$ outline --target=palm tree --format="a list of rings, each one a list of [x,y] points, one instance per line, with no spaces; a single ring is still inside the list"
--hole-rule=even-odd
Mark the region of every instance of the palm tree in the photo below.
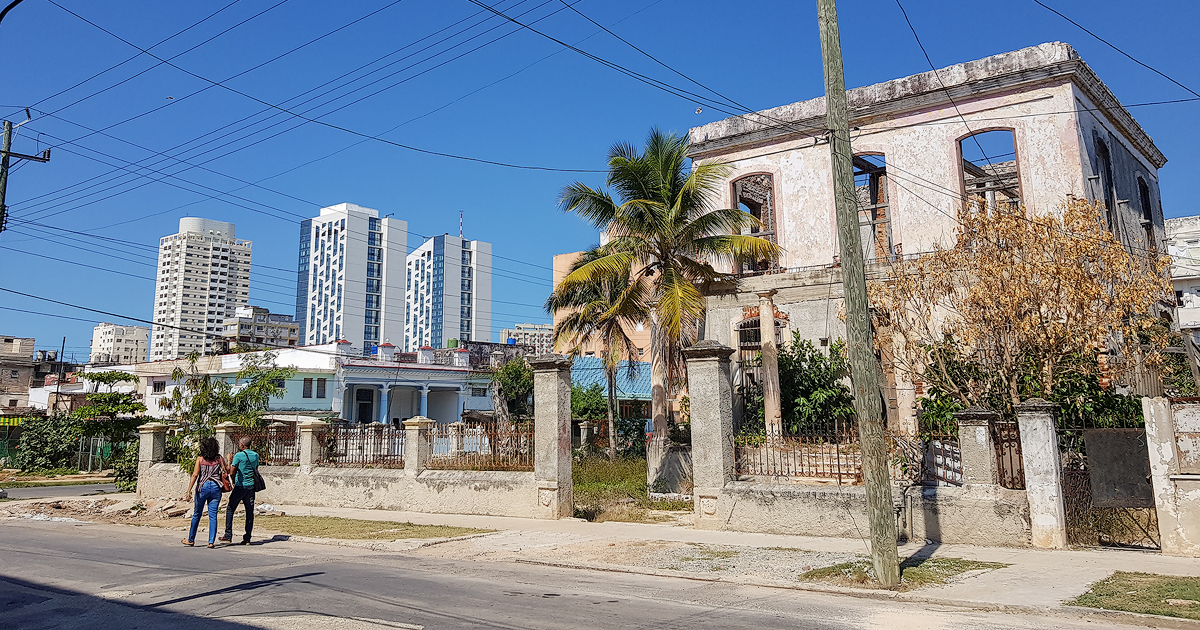
[[[569,313],[554,326],[554,344],[555,348],[568,347],[569,354],[580,355],[585,344],[594,343],[604,348],[600,356],[607,381],[607,416],[609,443],[608,454],[611,459],[616,457],[616,433],[615,420],[617,415],[616,378],[621,360],[625,357],[629,378],[635,378],[637,369],[632,359],[637,349],[625,331],[647,320],[648,310],[645,301],[645,284],[641,281],[636,282],[638,290],[628,290],[631,286],[630,273],[623,273],[613,277],[597,277],[592,281],[557,290],[548,297],[545,306],[552,316],[564,311]],[[601,257],[596,247],[585,252],[572,266],[573,271]]]
[[[714,264],[736,268],[742,261],[776,260],[778,246],[765,239],[741,233],[760,224],[754,216],[735,208],[714,208],[730,169],[725,164],[713,163],[688,163],[688,137],[653,129],[641,151],[629,144],[618,143],[609,150],[607,184],[620,200],[580,182],[566,186],[559,197],[563,211],[574,212],[608,235],[608,242],[596,249],[596,256],[567,275],[555,290],[569,293],[598,280],[616,281],[626,274],[630,279],[618,301],[626,300],[629,292],[643,292],[650,311],[651,339],[652,416],[655,436],[667,434],[666,406],[668,383],[682,381],[680,372],[670,369],[682,345],[694,338],[697,324],[706,306],[698,285],[728,277],[714,268]]]

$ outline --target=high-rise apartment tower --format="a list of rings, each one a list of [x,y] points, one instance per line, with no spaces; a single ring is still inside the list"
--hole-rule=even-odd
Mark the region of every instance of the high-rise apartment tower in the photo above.
[[[219,340],[224,319],[232,315],[237,307],[248,302],[252,242],[235,239],[235,224],[207,219],[187,217],[179,220],[179,233],[161,238],[154,307],[154,328],[149,357],[154,361],[180,358],[192,352],[210,353],[214,341]]]
[[[89,363],[96,364],[129,364],[145,362],[147,358],[147,350],[150,328],[141,326],[127,326],[110,323],[101,323],[94,327],[90,350]]]
[[[491,281],[492,259],[490,243],[464,239],[446,234],[431,238],[407,257],[407,312],[405,318],[404,349],[410,352],[425,346],[441,348],[451,339],[467,341],[491,341]]]
[[[369,355],[373,347],[389,337],[401,338],[404,332],[405,276],[404,262],[407,249],[407,222],[391,218],[379,218],[379,211],[347,203],[321,209],[319,216],[301,222],[297,281],[296,320],[300,326],[300,336],[304,345],[328,343],[342,339],[349,341],[354,352]]]

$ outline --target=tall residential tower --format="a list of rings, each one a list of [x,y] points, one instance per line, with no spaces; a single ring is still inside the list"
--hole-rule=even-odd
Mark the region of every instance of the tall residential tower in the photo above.
[[[179,233],[161,238],[154,307],[154,328],[149,357],[153,361],[180,358],[192,352],[209,353],[215,340],[219,339],[224,318],[234,315],[235,308],[248,302],[252,242],[235,239],[235,224],[207,219],[187,217],[179,220]]]
[[[303,345],[323,344],[343,339],[349,341],[354,351],[367,355],[375,345],[390,337],[400,339],[404,332],[405,286],[404,263],[407,250],[407,223],[402,220],[379,217],[379,211],[347,203],[321,209],[319,217],[301,221],[297,285],[296,316]]]
[[[403,348],[410,353],[424,346],[441,348],[451,339],[467,341],[491,341],[491,281],[492,259],[490,243],[446,235],[432,237],[407,257],[407,307]]]

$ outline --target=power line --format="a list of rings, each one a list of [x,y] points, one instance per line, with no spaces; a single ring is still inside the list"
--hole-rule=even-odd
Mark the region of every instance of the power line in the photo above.
[[[68,12],[89,24],[132,47],[190,76],[282,112],[309,122],[334,129],[357,136],[412,151],[430,155],[516,169],[558,172],[577,172],[598,173],[607,171],[592,169],[570,169],[533,165],[523,165],[425,149],[392,141],[331,123],[308,117],[256,97],[244,92],[185,69],[142,48],[94,22],[60,5],[53,0],[47,0],[52,4]]]
[[[1032,0],[1037,4],[1064,19],[1135,63],[1151,71],[1190,93],[1195,97],[1200,98],[1200,93],[1183,84],[1155,68],[1141,61],[1114,44],[1083,26],[1079,23],[1053,8],[1049,6],[1040,0]]]

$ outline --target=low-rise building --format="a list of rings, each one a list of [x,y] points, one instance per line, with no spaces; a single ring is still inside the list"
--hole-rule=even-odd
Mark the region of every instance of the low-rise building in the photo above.
[[[547,354],[553,352],[553,342],[554,324],[542,324],[522,323],[501,330],[501,341],[532,346],[538,354]]]
[[[263,349],[293,347],[299,345],[299,324],[291,315],[273,314],[267,309],[254,306],[240,306],[235,309],[234,317],[225,318],[221,334],[229,348],[248,349]]]
[[[1171,276],[1177,305],[1176,318],[1180,328],[1189,329],[1200,328],[1200,215],[1165,219],[1166,236],[1164,242],[1168,255],[1172,257]]]
[[[147,356],[150,328],[142,326],[127,326],[104,322],[94,327],[89,359],[89,364],[131,364],[147,361]]]
[[[33,383],[34,373],[34,351],[35,339],[10,336],[1,336],[0,341],[0,415],[21,415],[29,412],[29,389]]]

